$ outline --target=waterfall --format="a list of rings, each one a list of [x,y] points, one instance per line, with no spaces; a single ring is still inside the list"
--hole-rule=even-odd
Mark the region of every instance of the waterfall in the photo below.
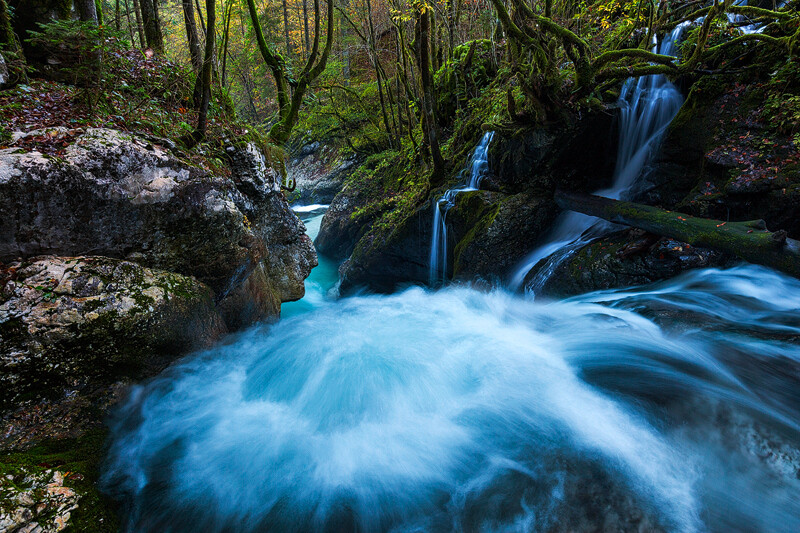
[[[594,193],[613,199],[620,199],[629,195],[654,149],[658,146],[667,127],[677,113],[682,103],[682,96],[676,87],[663,75],[651,75],[628,79],[623,86],[618,102],[620,107],[620,127],[618,152],[612,187]],[[527,285],[526,290],[534,294],[541,288],[558,266],[591,240],[607,232],[611,225],[596,218],[573,212],[564,212],[556,220],[546,242],[531,253],[514,273],[510,283],[512,289],[519,289],[532,268],[547,257],[547,261]],[[654,45],[654,50],[663,55],[676,55],[676,44],[690,22],[679,24],[660,44]]]
[[[477,190],[488,169],[488,148],[494,136],[494,132],[485,132],[480,142],[473,152],[463,173],[465,178],[460,185],[455,188],[447,190],[434,204],[430,260],[430,270],[429,279],[432,286],[446,281],[447,271],[447,238],[446,215],[450,208],[454,205],[456,195],[462,192]]]
[[[766,24],[753,22],[748,16],[735,14],[731,13],[727,13],[727,18],[729,23],[736,26],[740,32],[744,34],[761,33],[766,26]],[[733,5],[740,6],[748,6],[748,0],[736,0]],[[787,2],[784,1],[775,3],[775,8],[778,9],[782,8]]]

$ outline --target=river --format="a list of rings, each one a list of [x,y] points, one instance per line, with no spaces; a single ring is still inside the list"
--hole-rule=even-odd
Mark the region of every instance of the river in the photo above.
[[[156,378],[136,387],[110,420],[111,443],[103,481],[104,489],[121,501],[127,530],[144,532],[373,531],[795,531],[800,528],[800,282],[761,267],[745,265],[726,270],[700,270],[651,286],[592,293],[561,301],[547,301],[502,290],[482,291],[463,285],[441,289],[411,288],[392,295],[365,295],[336,299],[329,295],[336,282],[336,265],[323,257],[306,282],[307,297],[284,307],[278,324],[250,328],[208,351],[187,357]],[[319,229],[320,213],[302,213],[311,234]]]

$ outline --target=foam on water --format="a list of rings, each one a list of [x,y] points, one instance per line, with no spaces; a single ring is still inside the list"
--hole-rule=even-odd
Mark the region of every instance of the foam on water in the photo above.
[[[122,501],[130,531],[502,531],[577,530],[600,493],[611,500],[593,512],[648,516],[650,526],[673,531],[724,530],[733,523],[752,531],[791,530],[800,527],[800,483],[789,459],[780,463],[783,473],[746,449],[745,427],[769,427],[770,442],[787,442],[783,456],[791,458],[799,443],[797,423],[800,407],[796,393],[800,349],[789,341],[800,334],[800,283],[756,266],[704,271],[642,289],[594,293],[562,302],[538,303],[503,292],[484,293],[461,287],[432,292],[416,288],[390,296],[361,296],[322,305],[267,329],[255,328],[212,350],[188,358],[148,384],[137,387],[111,420],[111,443],[103,487]]]

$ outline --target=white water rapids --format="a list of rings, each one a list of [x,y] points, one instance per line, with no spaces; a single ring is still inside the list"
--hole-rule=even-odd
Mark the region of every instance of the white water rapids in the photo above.
[[[416,287],[391,296],[365,296],[316,303],[308,312],[239,334],[221,346],[189,358],[135,390],[111,420],[111,443],[103,488],[122,501],[129,532],[267,531],[595,531],[603,526],[651,531],[800,531],[800,345],[800,283],[760,267],[746,266],[725,271],[703,270],[645,288],[595,293],[556,303],[541,303],[502,291],[484,293],[460,286],[433,292]]]
[[[482,292],[463,286],[433,291],[415,287],[396,294],[332,299],[328,293],[336,281],[336,265],[323,257],[306,282],[306,299],[284,306],[281,322],[239,333],[213,349],[184,358],[158,377],[135,387],[109,420],[110,443],[101,486],[121,504],[124,531],[147,533],[319,531],[323,532],[692,531],[800,532],[800,281],[754,266],[696,271],[650,286],[592,293],[558,302],[544,302],[503,290]],[[299,209],[312,236],[318,229],[323,205]],[[650,144],[630,148],[626,161],[645,160]],[[663,120],[657,117],[636,136],[658,135]],[[628,84],[625,91],[653,91],[659,87]],[[619,180],[613,196],[630,186]]]

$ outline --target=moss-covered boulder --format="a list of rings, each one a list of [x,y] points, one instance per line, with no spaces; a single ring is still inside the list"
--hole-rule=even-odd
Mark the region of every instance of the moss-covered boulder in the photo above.
[[[538,291],[542,295],[558,298],[599,290],[646,284],[676,276],[690,269],[726,266],[735,263],[736,259],[718,251],[694,246],[671,239],[653,235],[637,229],[631,229],[614,233],[593,241],[568,257],[556,267],[552,274]],[[542,264],[534,267],[525,279],[525,284],[531,283]]]
[[[275,316],[274,297],[261,297],[269,292],[282,302],[303,297],[303,281],[316,263],[316,253],[301,221],[292,213],[280,189],[281,174],[253,144],[230,148],[231,176],[221,171],[213,174],[146,140],[114,130],[90,129],[77,135],[62,159],[12,148],[0,152],[0,261],[7,262],[42,255],[101,255],[134,261],[145,266],[193,276],[211,287],[219,303],[242,286],[260,264],[259,280],[265,273],[270,283],[257,286],[252,279],[249,286],[257,291],[252,302],[236,298],[248,305],[258,300],[270,303],[252,316],[258,319]]]
[[[102,257],[59,257],[47,256],[8,265],[0,272],[0,411],[25,399],[47,395],[61,395],[63,390],[79,388],[88,383],[95,385],[109,384],[120,379],[139,378],[154,374],[179,355],[208,345],[226,332],[226,327],[213,302],[211,289],[192,277],[142,267],[132,262]]]
[[[557,207],[550,198],[530,193],[522,193],[514,195],[502,195],[493,202],[482,209],[476,206],[469,196],[477,193],[468,193],[456,206],[453,221],[458,222],[458,211],[465,210],[480,217],[472,224],[468,224],[468,232],[454,244],[453,255],[454,259],[453,274],[454,279],[506,279],[513,269],[535,246],[552,223],[558,211]]]

